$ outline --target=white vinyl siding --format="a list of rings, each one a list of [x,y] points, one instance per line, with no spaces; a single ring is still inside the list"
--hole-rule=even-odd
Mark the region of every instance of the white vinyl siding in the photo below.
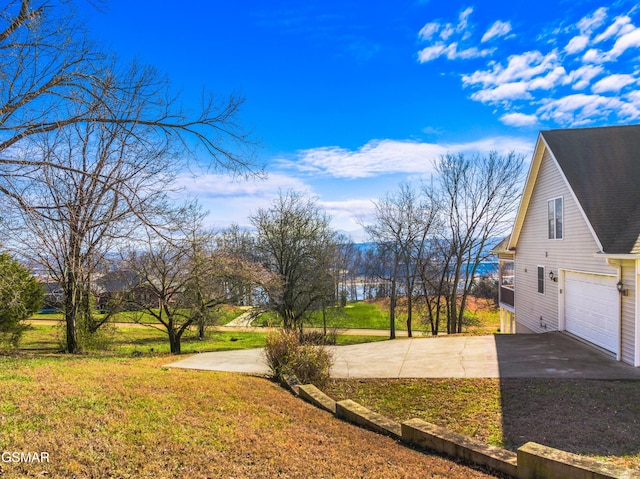
[[[545,151],[528,207],[516,248],[515,289],[515,300],[516,322],[528,330],[539,332],[558,330],[560,283],[552,281],[548,276],[548,272],[553,271],[557,277],[564,270],[589,272],[605,274],[616,274],[616,269],[607,265],[605,259],[596,257],[599,247],[557,164],[548,151]],[[548,241],[548,227],[549,199],[562,198],[562,241]],[[538,280],[537,269],[538,265],[544,265],[547,273],[544,279],[545,295],[538,294]]]
[[[635,326],[635,309],[636,293],[637,289],[636,284],[636,267],[634,261],[622,261],[622,280],[624,289],[627,291],[627,295],[622,297],[622,318],[621,325],[622,331],[621,358],[623,362],[634,365],[635,353],[635,339],[636,335]]]

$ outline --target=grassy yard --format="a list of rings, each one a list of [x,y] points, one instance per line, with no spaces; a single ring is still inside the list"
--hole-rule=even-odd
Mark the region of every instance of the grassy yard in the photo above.
[[[563,379],[417,379],[413,380],[333,380],[325,390],[334,400],[353,399],[369,408],[397,421],[419,418],[491,444],[515,450],[529,440],[570,452],[586,455],[634,469],[640,476],[640,404],[637,399],[640,394],[640,381],[573,380]]]
[[[113,322],[122,323],[131,323],[154,324],[158,322],[150,315],[141,311],[125,311],[114,315]],[[218,312],[216,324],[225,325],[246,311],[246,307],[227,305],[222,305]],[[33,320],[41,320],[60,321],[64,319],[62,313],[36,313],[30,318]],[[96,311],[94,314],[99,318],[104,316]]]
[[[10,452],[47,452],[49,463],[0,463],[0,475],[4,478],[43,477],[140,478],[209,477],[296,478],[319,477],[348,478],[372,477],[401,478],[411,477],[484,478],[491,476],[440,457],[417,452],[390,439],[344,423],[296,398],[266,379],[234,374],[167,369],[161,366],[178,358],[166,355],[140,358],[114,357],[26,356],[0,357],[0,448]]]
[[[326,319],[328,328],[351,329],[389,329],[390,318],[388,309],[385,309],[383,302],[360,301],[349,303],[343,308],[335,307],[326,308]],[[268,326],[272,325],[277,326],[281,325],[281,321],[275,313],[264,313],[253,323],[262,326]],[[323,327],[324,321],[322,311],[313,311],[306,320],[305,325],[312,327]],[[406,323],[400,316],[396,320],[396,329],[401,330],[406,330]]]
[[[328,327],[343,329],[347,328],[364,329],[389,329],[390,318],[388,301],[379,300],[377,301],[368,301],[350,302],[343,308],[327,308],[326,317]],[[499,312],[489,306],[483,301],[470,298],[467,310],[468,324],[465,328],[465,334],[492,334],[497,332],[499,328]],[[274,313],[265,313],[258,318],[254,324],[261,325],[279,325],[280,321]],[[395,325],[397,330],[406,330],[406,309],[401,303],[397,311]],[[427,325],[420,320],[420,314],[414,313],[412,329],[417,334],[430,331]],[[323,327],[323,316],[321,311],[315,311],[309,317],[306,324],[315,327]],[[439,327],[441,332],[446,334],[446,322]]]
[[[168,354],[170,350],[166,332],[150,327],[121,327],[109,325],[103,333],[105,338],[103,348],[93,352],[95,354],[116,356],[123,355]],[[187,331],[182,339],[181,347],[183,354],[264,347],[266,332],[240,332],[217,330],[208,330],[206,340],[201,340],[196,337],[195,331]],[[24,334],[19,346],[22,351],[57,352],[62,349],[63,326],[36,325],[31,326]],[[385,340],[385,337],[340,335],[337,338],[337,344],[346,345]]]

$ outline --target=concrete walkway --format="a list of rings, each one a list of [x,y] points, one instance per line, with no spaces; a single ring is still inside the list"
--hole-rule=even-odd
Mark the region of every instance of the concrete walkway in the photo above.
[[[401,339],[348,346],[331,347],[334,357],[331,375],[337,378],[454,378],[471,377],[494,378],[525,378],[529,377],[603,379],[640,379],[640,369],[619,362],[609,356],[562,333],[555,332],[535,335],[457,336],[448,337]],[[171,367],[236,372],[263,375],[269,374],[262,349],[201,353],[167,365]]]

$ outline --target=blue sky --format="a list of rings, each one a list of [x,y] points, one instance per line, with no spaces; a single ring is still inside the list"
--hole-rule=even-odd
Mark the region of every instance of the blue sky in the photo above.
[[[86,8],[93,37],[126,60],[135,57],[167,74],[186,102],[196,103],[203,86],[223,96],[235,91],[247,98],[240,119],[261,141],[258,157],[267,165],[268,178],[262,181],[237,182],[212,174],[181,178],[186,194],[196,195],[210,212],[209,223],[222,227],[232,222],[248,225],[248,215],[259,207],[268,206],[279,190],[294,189],[313,196],[332,216],[336,228],[362,240],[358,219],[366,219],[375,200],[404,180],[415,181],[431,177],[433,160],[446,153],[517,152],[530,156],[540,129],[640,123],[640,13],[635,1],[566,1],[452,2],[409,0],[383,1],[188,1],[111,0],[102,12]]]

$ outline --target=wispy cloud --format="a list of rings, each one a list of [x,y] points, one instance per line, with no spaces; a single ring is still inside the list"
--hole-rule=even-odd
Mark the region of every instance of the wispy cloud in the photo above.
[[[253,198],[266,198],[270,200],[276,196],[280,190],[289,190],[304,191],[309,189],[301,179],[279,173],[270,173],[265,179],[235,180],[230,179],[228,175],[216,174],[202,174],[195,177],[189,174],[184,174],[178,178],[177,184],[185,193],[202,198],[240,198],[244,197]]]
[[[566,24],[553,29],[553,33],[542,33],[538,35],[520,35],[510,21],[496,20],[480,38],[473,38],[469,15],[465,16],[468,45],[491,42],[493,49],[479,50],[476,46],[474,55],[460,56],[459,37],[453,36],[447,41],[435,35],[442,31],[443,22],[430,22],[423,28],[424,34],[418,37],[431,44],[418,52],[418,59],[422,64],[440,59],[454,60],[477,59],[465,73],[465,63],[460,63],[462,86],[469,90],[470,99],[495,107],[501,121],[506,125],[530,127],[541,121],[551,121],[563,126],[588,124],[598,121],[627,121],[640,119],[640,111],[635,90],[640,82],[640,69],[637,62],[640,48],[640,27],[635,26],[634,17],[640,10],[633,7],[629,12],[612,11],[617,7],[599,8],[576,19],[568,19]],[[504,42],[505,38],[518,38],[520,42]],[[479,61],[485,64],[478,69]]]
[[[497,20],[486,32],[481,39],[481,42],[484,43],[494,38],[503,37],[507,35],[512,31],[512,27],[510,22],[505,22]]]
[[[475,46],[470,40],[472,36],[472,27],[470,21],[473,9],[468,7],[459,14],[457,24],[434,21],[425,24],[418,34],[420,39],[430,44],[418,52],[418,61],[425,64],[440,57],[445,57],[450,60],[480,58],[490,56],[496,48],[485,48],[481,49]],[[511,29],[510,23],[496,22],[484,36],[488,36],[486,41],[492,38],[506,35]]]
[[[510,137],[494,137],[466,143],[446,143],[440,144],[410,141],[384,140],[374,140],[355,150],[336,147],[326,147],[301,151],[294,159],[281,159],[278,163],[282,168],[295,170],[308,175],[322,175],[338,178],[356,179],[391,174],[427,175],[433,172],[433,162],[441,156],[448,153],[486,153],[496,151],[503,154],[513,151],[518,153],[529,154],[532,146],[530,140]]]

